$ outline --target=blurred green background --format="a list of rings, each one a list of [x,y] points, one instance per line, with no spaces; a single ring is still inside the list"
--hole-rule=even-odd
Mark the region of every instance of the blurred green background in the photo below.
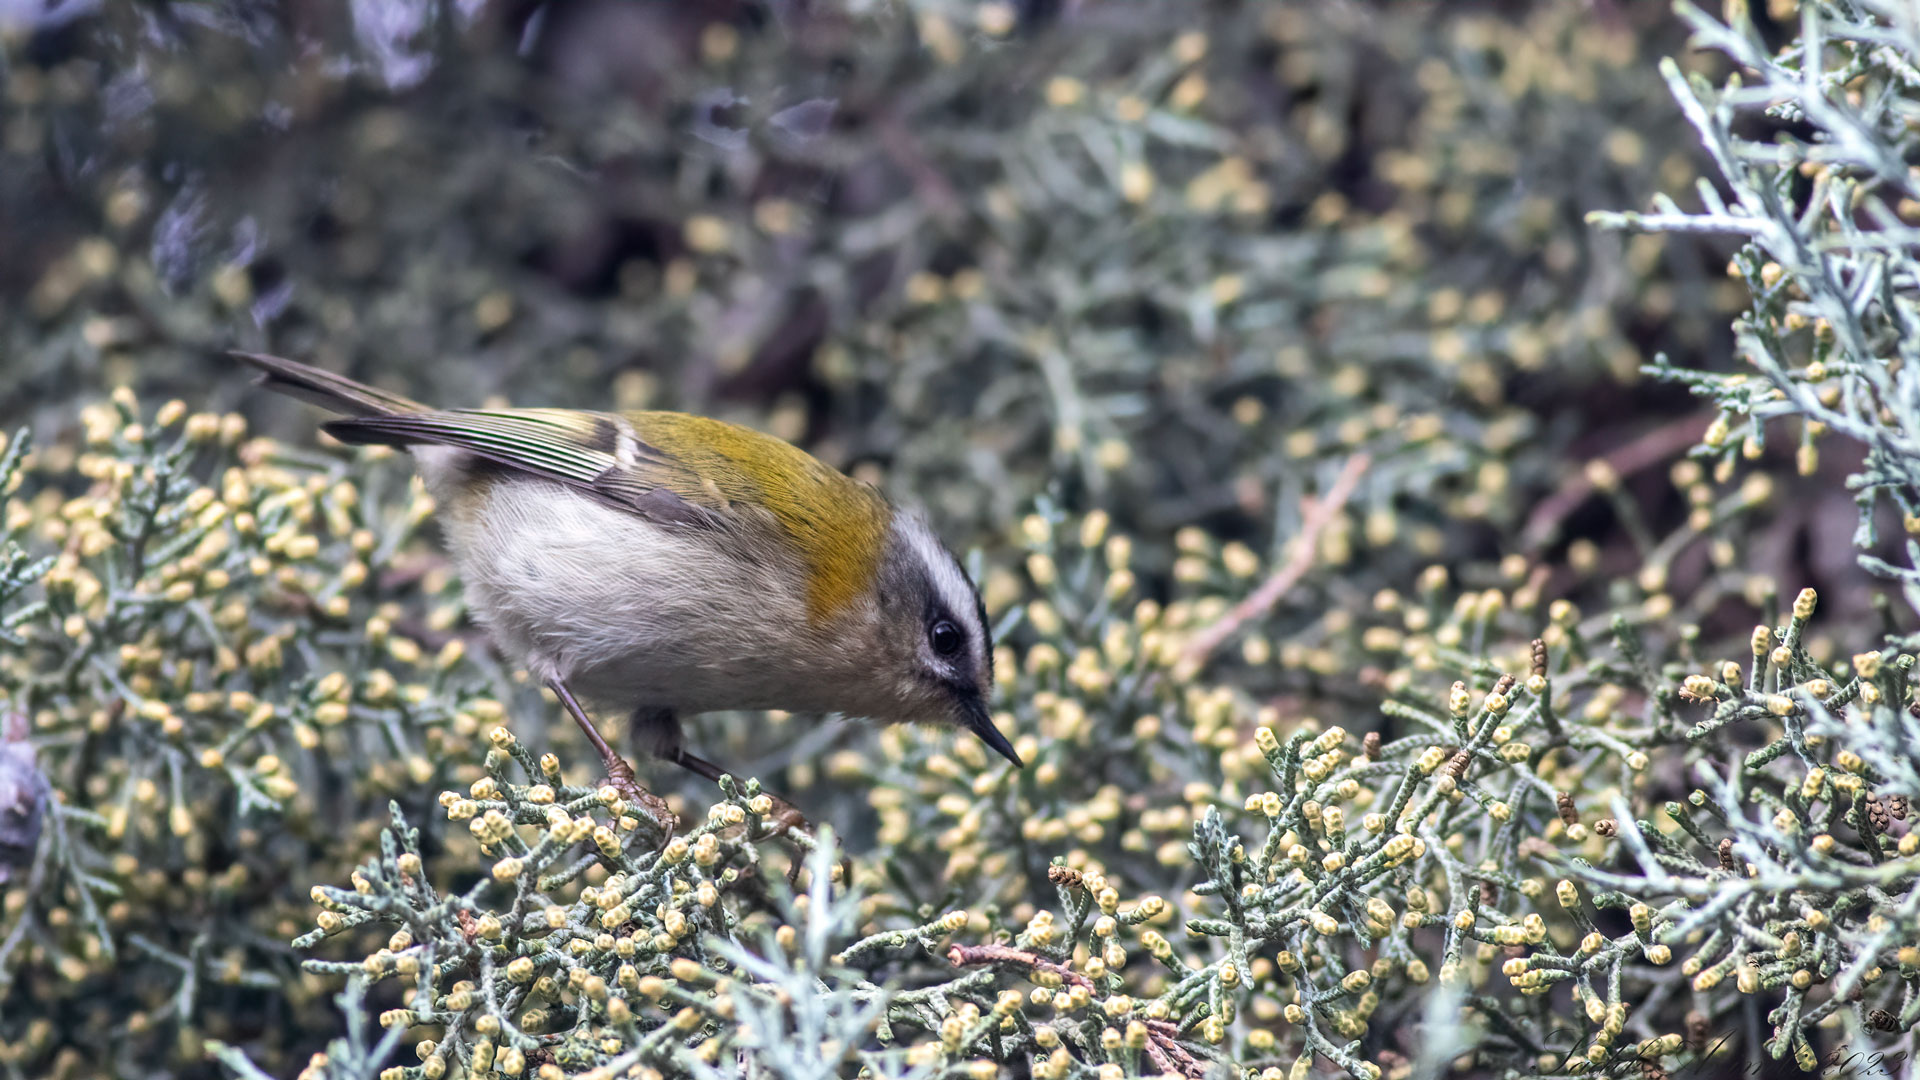
[[[254,395],[221,351],[238,345],[300,357],[437,402],[682,407],[762,424],[930,509],[956,543],[991,540],[1043,490],[1163,535],[1187,523],[1258,542],[1324,459],[1366,445],[1376,460],[1363,500],[1386,573],[1408,575],[1424,560],[1492,554],[1507,535],[1533,550],[1567,540],[1564,501],[1535,509],[1586,462],[1645,438],[1632,462],[1684,445],[1707,415],[1674,386],[1640,380],[1636,369],[1661,350],[1689,368],[1722,365],[1742,288],[1724,272],[1729,245],[1595,232],[1582,215],[1690,188],[1698,147],[1652,69],[1664,54],[1706,69],[1665,6],[1623,3],[1302,5],[1273,3],[530,3],[166,3],[66,5],[34,22],[32,0],[12,0],[0,145],[0,422],[72,425],[72,402],[116,385],[247,413],[269,433],[310,439],[311,411]],[[1818,569],[1850,566],[1846,547],[1800,523]],[[1587,505],[1580,531],[1605,532],[1608,515]]]
[[[36,31],[16,15],[7,53],[0,233],[6,422],[60,423],[74,399],[116,385],[246,411],[277,433],[304,432],[309,413],[250,395],[220,350],[241,345],[296,355],[448,404],[656,405],[754,417],[844,465],[867,463],[964,530],[1006,521],[1049,484],[1159,530],[1193,522],[1261,529],[1275,492],[1336,446],[1384,442],[1379,494],[1456,544],[1460,516],[1502,527],[1559,480],[1558,462],[1621,442],[1686,410],[1684,398],[1639,385],[1634,370],[1657,348],[1689,361],[1715,356],[1738,289],[1721,273],[1725,253],[1591,232],[1581,216],[1689,185],[1693,144],[1650,66],[1682,38],[1657,4],[1471,4],[909,4],[369,3],[151,3],[72,8]]]
[[[1665,467],[1697,439],[1712,411],[1638,371],[1658,351],[1689,367],[1724,368],[1730,317],[1747,302],[1722,243],[1595,232],[1582,217],[1689,190],[1699,165],[1696,143],[1652,69],[1667,54],[1702,70],[1664,4],[1105,2],[455,0],[69,2],[52,10],[5,0],[0,28],[0,425],[32,427],[50,472],[79,455],[80,408],[124,384],[148,402],[245,413],[256,432],[312,444],[313,411],[254,392],[223,351],[238,346],[297,357],[437,403],[679,408],[761,425],[927,509],[957,548],[981,548],[996,612],[1016,598],[1020,521],[1041,500],[1072,515],[1098,509],[1133,540],[1143,596],[1176,595],[1183,528],[1270,555],[1298,526],[1298,502],[1361,451],[1372,464],[1322,552],[1339,573],[1274,616],[1281,663],[1245,678],[1268,701],[1366,699],[1326,658],[1327,612],[1362,611],[1382,587],[1407,591],[1430,564],[1487,583],[1504,555],[1552,563],[1548,594],[1605,598],[1644,566],[1644,539],[1685,520],[1689,506]],[[1843,620],[1869,611],[1853,561],[1845,460],[1831,460],[1776,499],[1750,540],[1746,571],[1822,588],[1822,613]],[[762,774],[806,787],[829,750],[875,748],[869,732],[839,727],[798,753],[784,735]],[[273,1007],[228,1016],[234,1040],[272,1028],[289,1062],[332,1032]],[[74,1024],[10,1068],[104,1068]],[[1679,552],[1657,586],[1684,596],[1717,571],[1704,544]],[[1631,499],[1596,499],[1592,459],[1607,459]],[[863,799],[848,797],[847,831],[873,836]],[[754,729],[716,721],[709,739],[744,744]],[[313,873],[337,880],[347,864],[315,856]],[[21,1018],[17,984],[0,1030]]]

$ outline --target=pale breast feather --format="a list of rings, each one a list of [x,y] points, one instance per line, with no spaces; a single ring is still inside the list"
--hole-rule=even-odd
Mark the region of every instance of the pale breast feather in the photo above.
[[[768,620],[793,622],[802,618],[807,604],[799,581],[762,560],[740,560],[702,535],[615,509],[574,489],[532,478],[512,478],[490,486],[478,511],[449,520],[448,539],[475,609],[503,649],[542,679],[565,679],[581,696],[631,707],[635,702],[696,712],[720,708],[764,707],[792,674],[774,653],[778,639],[767,633]]]

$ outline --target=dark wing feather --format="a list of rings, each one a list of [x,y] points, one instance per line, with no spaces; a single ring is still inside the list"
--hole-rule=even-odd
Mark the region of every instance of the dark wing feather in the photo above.
[[[460,448],[499,465],[571,486],[612,506],[664,523],[713,525],[720,523],[714,512],[725,508],[728,500],[682,461],[637,439],[626,420],[612,414],[558,409],[511,409],[507,410],[448,410],[334,420],[324,430],[345,442],[405,446],[428,444]]]

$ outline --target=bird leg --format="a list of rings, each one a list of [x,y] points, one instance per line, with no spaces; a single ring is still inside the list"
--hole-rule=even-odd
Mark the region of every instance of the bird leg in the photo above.
[[[609,746],[564,682],[554,679],[548,684],[601,757],[608,781],[628,802],[644,809],[663,829],[663,838],[672,836],[678,820],[663,800],[640,787],[631,766]]]
[[[765,795],[775,804],[768,820],[774,827],[773,835],[783,837],[797,833],[812,837],[817,832],[806,817],[788,800],[762,787],[760,793]],[[723,776],[732,774],[718,765],[680,748],[668,755],[670,760],[693,773],[715,783]],[[805,850],[798,845],[790,845],[792,857],[787,876],[790,884],[796,884],[804,860]],[[851,884],[852,870],[850,860],[843,857],[840,865],[842,884]]]

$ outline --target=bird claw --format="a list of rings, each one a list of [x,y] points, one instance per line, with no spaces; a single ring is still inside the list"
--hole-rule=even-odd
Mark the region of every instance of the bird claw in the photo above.
[[[764,837],[781,841],[789,851],[790,859],[786,877],[790,887],[796,887],[808,853],[812,850],[817,837],[817,830],[801,811],[786,799],[762,790],[773,804],[771,811],[762,818],[767,827]],[[850,858],[843,856],[837,864],[838,878],[843,885],[851,883],[853,868]],[[800,842],[796,837],[805,837],[808,842]]]
[[[611,756],[605,762],[608,783],[632,806],[641,810],[660,828],[662,846],[677,832],[678,818],[663,799],[640,786],[630,765],[622,758]]]
[[[817,847],[815,827],[791,801],[763,788],[758,788],[754,793],[769,799],[770,805],[766,814],[760,816],[757,839],[780,841],[791,855],[787,878],[790,886],[796,885],[808,852]],[[710,781],[721,784],[731,798],[739,789],[727,786],[730,779],[736,784],[739,780],[732,772],[680,748],[671,757],[677,764]],[[839,878],[849,884],[852,878],[852,861],[843,857],[838,865]]]
[[[786,799],[762,790],[773,805],[770,811],[763,819],[768,826],[766,836],[782,836],[794,831],[811,837],[815,831],[814,827],[801,811]]]
[[[567,711],[602,757],[608,783],[631,806],[641,809],[660,829],[662,847],[675,834],[679,820],[663,800],[641,787],[637,782],[632,766],[606,743],[563,680],[556,679],[547,683]]]

